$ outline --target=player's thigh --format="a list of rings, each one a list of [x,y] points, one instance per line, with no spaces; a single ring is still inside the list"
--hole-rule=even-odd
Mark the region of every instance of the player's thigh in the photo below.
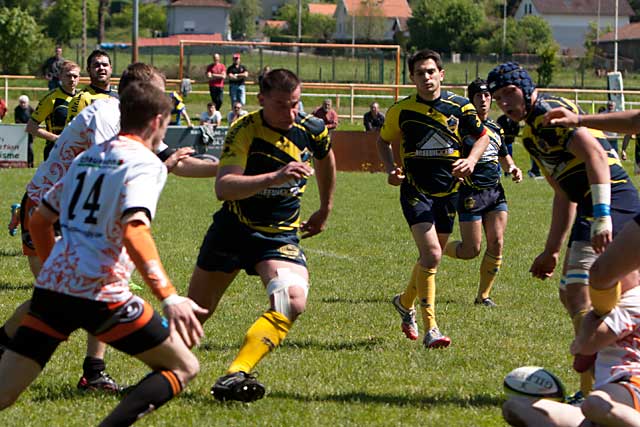
[[[255,269],[259,276],[260,276],[264,286],[266,287],[269,282],[280,274],[293,273],[299,276],[303,279],[307,281],[309,280],[309,274],[306,266],[291,262],[279,259],[269,259],[267,260],[263,260],[256,264]]]
[[[473,247],[481,245],[482,237],[482,223],[479,219],[478,221],[460,221],[459,224],[461,237],[464,245]]]
[[[508,219],[508,215],[507,211],[491,211],[486,214],[484,218],[483,223],[484,228],[487,238],[488,242],[500,241],[500,243],[503,239],[507,224]]]
[[[411,233],[415,243],[418,248],[421,257],[432,255],[435,253],[440,253],[441,249],[440,242],[435,227],[430,223],[426,223],[419,223],[411,225]]]
[[[185,384],[199,372],[199,362],[195,355],[190,351],[176,331],[172,331],[170,335],[161,344],[133,356],[149,366],[153,371],[170,370],[176,374],[184,384]]]
[[[215,271],[208,271],[196,266],[193,271],[189,285],[188,296],[199,305],[210,310],[214,310],[223,294],[238,274],[239,269],[231,272]]]
[[[628,222],[607,248],[604,253],[600,255],[591,268],[590,273],[591,283],[596,286],[600,284],[604,285],[613,283],[630,273],[640,268],[640,256],[635,255],[640,237],[640,225],[634,220]]]

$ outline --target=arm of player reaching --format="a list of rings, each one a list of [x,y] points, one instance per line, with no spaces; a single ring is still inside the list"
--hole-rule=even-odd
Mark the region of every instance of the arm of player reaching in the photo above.
[[[545,124],[556,125],[567,127],[575,127],[582,126],[590,128],[613,132],[628,133],[640,133],[640,110],[631,110],[602,114],[578,115],[563,107],[559,107],[551,110],[545,114],[544,120]]]
[[[315,170],[320,200],[320,208],[310,216],[308,220],[303,222],[301,226],[302,238],[307,238],[315,235],[323,231],[326,227],[326,223],[333,206],[333,199],[336,183],[336,166],[334,153],[331,149],[323,159],[314,159]]]
[[[485,131],[473,143],[471,150],[467,157],[456,160],[452,165],[452,174],[459,179],[471,175],[477,163],[485,151],[490,141],[485,129]],[[471,136],[466,138],[472,138]]]
[[[576,204],[570,201],[566,194],[552,177],[545,177],[554,190],[551,222],[544,251],[536,257],[529,271],[535,277],[543,280],[552,276],[558,261],[559,255],[566,237],[574,220],[576,213]]]
[[[405,177],[402,168],[395,166],[392,147],[392,143],[383,139],[383,138],[379,136],[376,143],[379,157],[383,164],[385,171],[388,175],[387,179],[389,184],[392,185],[397,186],[401,184]]]
[[[55,212],[44,205],[40,204],[30,219],[30,227],[31,237],[38,257],[43,264],[50,254],[55,243],[55,236],[53,226],[59,216]]]
[[[48,141],[54,142],[58,139],[58,135],[48,131],[44,128],[40,128],[39,123],[32,119],[29,119],[26,126],[25,131],[35,137],[39,137]]]
[[[591,193],[594,219],[591,226],[591,242],[595,253],[602,253],[612,239],[612,222],[610,214],[611,193],[610,172],[607,153],[592,135],[585,128],[578,128],[567,145],[568,150],[579,159],[585,162],[586,171],[591,188]]]
[[[570,350],[573,355],[591,355],[612,344],[619,339],[616,335],[605,323],[602,319],[597,316],[594,312],[589,312],[583,319],[579,330],[576,337],[570,346]]]
[[[204,333],[201,325],[195,314],[206,314],[207,311],[188,298],[179,296],[169,279],[163,267],[154,241],[146,219],[141,218],[142,212],[138,211],[122,221],[126,222],[123,241],[128,253],[141,275],[156,297],[162,301],[163,311],[169,320],[171,329],[176,330],[189,348],[198,344]]]
[[[215,186],[216,195],[219,200],[241,200],[252,196],[270,187],[284,184],[292,180],[297,180],[314,175],[314,169],[306,163],[293,161],[288,163],[276,171],[257,175],[244,175],[244,169],[242,166],[230,165],[219,168]]]
[[[515,163],[512,157],[508,153],[505,157],[499,156],[499,161],[504,171],[508,172],[512,176],[512,180],[518,183],[522,181],[523,177],[522,171]]]

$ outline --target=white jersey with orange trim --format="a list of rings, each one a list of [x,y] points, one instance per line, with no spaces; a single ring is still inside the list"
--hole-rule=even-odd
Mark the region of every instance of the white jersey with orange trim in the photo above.
[[[48,159],[39,166],[34,176],[27,186],[26,190],[29,198],[37,205],[49,189],[65,175],[75,157],[92,146],[109,140],[115,137],[120,129],[120,121],[119,98],[110,97],[98,100],[85,108],[78,115],[64,130],[60,135],[50,153]],[[163,142],[156,152],[160,152],[168,147]]]
[[[122,135],[108,142],[95,145],[75,159],[64,178],[55,184],[42,200],[43,204],[59,214],[63,238],[57,241],[37,280],[37,287],[78,297],[106,302],[121,302],[132,296],[128,284],[134,265],[123,245],[123,215],[137,211],[145,212],[149,223],[155,214],[158,199],[167,177],[167,170],[159,158],[139,141]]]
[[[618,340],[613,344],[604,348],[598,352],[595,369],[595,388],[599,387],[607,383],[614,382],[622,378],[633,376],[640,376],[640,285],[622,294],[620,301],[616,307],[602,319],[610,330],[618,336]]]

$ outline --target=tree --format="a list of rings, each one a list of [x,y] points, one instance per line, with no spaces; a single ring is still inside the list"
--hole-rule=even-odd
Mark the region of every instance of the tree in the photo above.
[[[108,13],[110,1],[108,0],[98,0],[98,24],[97,45],[101,44],[104,40],[105,30],[105,23]]]
[[[256,21],[260,13],[261,9],[260,5],[257,0],[240,0],[232,7],[230,15],[232,38],[250,39],[254,37],[256,33]]]
[[[554,41],[550,25],[542,17],[528,15],[519,20],[515,28],[514,41],[514,48],[516,52],[523,53],[535,53],[545,48]]]
[[[302,26],[301,31],[301,35],[327,39],[331,38],[335,30],[335,18],[317,14],[311,14],[309,11],[309,0],[302,0]],[[278,9],[278,19],[287,21],[288,27],[287,34],[293,35],[297,35],[298,21],[297,2],[288,2]]]
[[[166,8],[157,4],[151,3],[144,4],[141,4],[139,10],[139,26],[141,34],[146,31],[149,35],[153,35],[155,31],[163,32],[166,27]],[[133,20],[133,8],[129,5],[125,5],[119,13],[115,13],[111,15],[111,23],[114,27],[123,28],[130,28]]]
[[[538,73],[538,86],[543,87],[548,87],[552,81],[554,72],[557,67],[557,61],[556,54],[558,51],[559,47],[554,41],[544,46],[539,47],[537,53],[541,62],[540,63],[536,70]]]
[[[382,14],[382,12],[378,5],[378,0],[362,0],[360,3],[360,7],[355,12],[355,34],[358,39],[373,40],[379,40],[383,38],[385,30],[385,18]]]
[[[44,18],[43,22],[46,28],[46,34],[58,43],[67,44],[72,40],[81,37],[82,29],[82,0],[56,0],[56,3],[48,9]],[[89,19],[88,26],[95,28],[96,22],[96,3],[88,1],[87,4],[88,10],[87,14]]]
[[[9,74],[20,74],[36,70],[42,63],[47,53],[51,48],[52,43],[42,36],[42,29],[29,13],[18,8],[0,8],[0,71]]]
[[[429,0],[420,0],[414,3],[413,16],[407,21],[411,36],[411,43],[419,49],[428,48],[439,51],[475,52],[478,42],[478,35],[486,19],[483,9],[478,7],[473,0],[443,0],[436,2]]]

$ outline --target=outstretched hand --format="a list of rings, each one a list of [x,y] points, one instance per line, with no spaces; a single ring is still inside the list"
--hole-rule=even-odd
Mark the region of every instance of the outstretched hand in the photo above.
[[[397,167],[390,172],[388,174],[387,180],[390,185],[397,186],[401,184],[405,178],[404,172],[403,172],[402,168],[398,167]]]
[[[571,111],[563,107],[559,107],[551,110],[547,112],[544,116],[543,123],[547,125],[569,127],[575,127],[579,125],[579,116]]]
[[[180,336],[188,348],[199,345],[200,339],[205,335],[201,324],[196,315],[206,315],[209,311],[199,306],[192,300],[188,298],[176,295],[172,298],[172,302],[163,304],[163,311],[169,322],[170,331],[176,331]]]
[[[320,233],[326,229],[326,225],[328,217],[328,213],[318,210],[311,215],[307,221],[302,222],[301,227],[302,234],[301,237],[303,239],[311,237]]]

